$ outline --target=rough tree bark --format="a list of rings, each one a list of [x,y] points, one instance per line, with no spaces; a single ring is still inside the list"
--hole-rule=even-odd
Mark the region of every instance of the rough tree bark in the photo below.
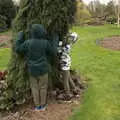
[[[56,33],[58,33],[60,37],[60,41],[61,40],[65,42],[65,37],[68,32],[71,25],[74,20],[75,6],[76,5],[75,0],[21,0],[20,4],[20,8],[18,13],[14,21],[13,22],[13,34],[11,59],[9,65],[9,72],[7,80],[8,85],[7,92],[6,97],[7,95],[7,99],[4,100],[4,103],[7,103],[5,107],[11,107],[15,104],[20,104],[24,103],[27,98],[28,100],[28,93],[30,89],[29,84],[29,77],[26,69],[26,65],[24,56],[20,55],[22,56],[16,54],[14,49],[14,45],[17,33],[23,29],[26,34],[26,39],[28,39],[28,34],[31,24],[36,23],[40,24],[39,23],[44,25],[48,32],[48,35],[51,36]],[[53,68],[53,75],[52,79],[54,82],[53,83],[53,87],[56,88],[57,87],[63,89],[63,87],[62,83],[60,79],[60,74],[56,64],[55,65]],[[74,85],[74,80],[73,82],[70,78],[70,83],[73,88]]]

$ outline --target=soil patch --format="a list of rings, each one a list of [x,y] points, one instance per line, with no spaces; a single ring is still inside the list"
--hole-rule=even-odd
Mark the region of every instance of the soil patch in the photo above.
[[[120,50],[120,36],[111,36],[113,37],[108,37],[102,40],[100,43],[102,47],[107,48],[113,50]]]
[[[55,103],[49,104],[46,111],[44,112],[37,112],[33,110],[33,106],[31,104],[20,107],[20,109],[18,108],[19,109],[15,112],[4,113],[0,113],[0,120],[67,120],[69,116],[73,115],[72,114],[72,110],[73,112],[74,108],[78,107],[80,104],[80,102],[76,100],[76,101],[71,102],[73,103],[64,103],[58,104],[60,103]]]
[[[8,35],[0,35],[0,48],[10,48],[12,36],[11,34],[6,34]]]

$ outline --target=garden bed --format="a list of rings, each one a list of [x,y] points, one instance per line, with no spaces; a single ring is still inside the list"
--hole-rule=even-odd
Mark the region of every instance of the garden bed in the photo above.
[[[78,107],[80,103],[78,102],[80,101],[74,101],[71,103],[60,103],[62,104],[57,103],[53,103],[49,104],[46,111],[44,112],[35,112],[32,105],[30,104],[27,105],[27,104],[24,105],[19,108],[13,112],[0,113],[0,120],[66,120],[70,117],[68,116],[71,116],[74,109],[74,108]]]
[[[104,39],[101,41],[100,42],[101,46],[105,48],[107,48],[113,50],[120,50],[120,36],[111,36],[113,37],[108,37]]]
[[[0,48],[9,48],[11,44],[11,42],[10,42],[12,38],[11,35],[12,34],[5,34],[7,35],[2,34],[1,36],[0,34]]]

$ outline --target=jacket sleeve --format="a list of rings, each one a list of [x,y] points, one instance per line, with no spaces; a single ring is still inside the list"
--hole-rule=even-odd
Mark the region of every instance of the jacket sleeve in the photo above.
[[[22,31],[18,33],[17,39],[15,44],[16,48],[15,49],[17,53],[21,54],[27,52],[28,48],[28,41],[25,41],[24,32]]]

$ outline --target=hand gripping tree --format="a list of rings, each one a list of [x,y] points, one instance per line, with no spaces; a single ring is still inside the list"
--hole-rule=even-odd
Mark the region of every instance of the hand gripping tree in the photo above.
[[[65,42],[65,38],[73,21],[74,21],[74,16],[76,3],[75,0],[21,0],[20,4],[20,8],[18,13],[14,21],[13,22],[13,32],[12,49],[12,53],[10,62],[9,67],[9,72],[7,80],[8,85],[7,94],[8,95],[6,95],[8,99],[4,101],[10,105],[13,105],[13,103],[17,104],[21,104],[25,102],[25,101],[28,97],[29,90],[29,74],[28,76],[26,65],[24,56],[17,55],[15,51],[14,45],[16,38],[17,33],[22,30],[25,32],[25,36],[27,40],[29,37],[28,35],[31,24],[33,24],[35,23],[44,25],[47,30],[48,34],[48,36],[51,36],[57,33],[59,36],[61,41]],[[53,88],[59,87],[57,88],[62,89],[64,88],[60,80],[60,75],[59,70],[57,64],[55,64],[53,68],[53,71],[54,75],[52,75],[51,74],[53,82]],[[10,102],[11,100],[11,104]]]

